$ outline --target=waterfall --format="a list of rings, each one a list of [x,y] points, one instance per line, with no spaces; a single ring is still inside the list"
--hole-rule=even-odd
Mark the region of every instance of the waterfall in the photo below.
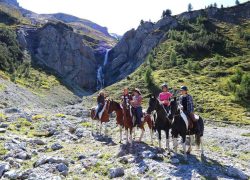
[[[105,67],[108,61],[108,57],[110,49],[107,49],[105,55],[103,67],[104,65]]]
[[[104,69],[106,65],[108,62],[108,57],[110,49],[107,49],[105,54],[104,59],[103,65],[100,65],[97,70],[97,90],[102,89],[104,86]]]

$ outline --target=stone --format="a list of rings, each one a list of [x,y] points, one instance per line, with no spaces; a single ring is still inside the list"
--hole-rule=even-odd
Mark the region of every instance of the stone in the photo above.
[[[84,134],[84,129],[82,128],[77,128],[75,134],[78,138],[82,138]]]
[[[7,124],[2,123],[0,126],[0,128],[8,128],[10,126]]]
[[[26,160],[31,159],[31,155],[26,152],[22,151],[18,153],[15,155],[15,158],[23,160]]]
[[[6,129],[4,128],[0,128],[0,133],[5,133],[6,131]]]
[[[51,148],[53,151],[59,150],[63,148],[63,146],[58,143],[56,143],[52,145]]]
[[[171,161],[172,164],[179,164],[180,160],[179,162],[179,159],[175,158],[172,158]]]
[[[86,156],[84,155],[79,155],[78,158],[78,160],[81,160],[86,158]]]
[[[34,143],[38,145],[45,145],[46,144],[43,140],[39,139],[36,139],[32,141]]]
[[[63,163],[61,163],[56,166],[56,167],[59,172],[61,172],[68,171],[68,167]]]
[[[244,180],[247,180],[248,178],[246,174],[242,171],[239,169],[232,167],[234,166],[229,166],[226,170],[226,175],[228,175],[228,176]]]
[[[10,167],[9,164],[5,163],[4,164],[0,164],[0,179],[2,177],[5,172],[9,171]]]
[[[150,151],[143,151],[142,153],[142,157],[145,158],[152,159],[156,158],[157,155],[154,153]]]
[[[109,169],[109,177],[112,178],[116,178],[124,176],[124,168],[123,167],[119,167],[117,168],[113,168]]]
[[[45,157],[47,156],[43,157],[39,159],[35,162],[33,166],[36,167],[38,167],[44,164],[49,163],[53,163],[58,164],[63,163],[68,166],[69,164],[67,160],[63,158],[57,157]]]
[[[18,177],[18,172],[16,170],[13,170],[9,171],[5,173],[4,172],[4,177],[12,180],[16,180]]]

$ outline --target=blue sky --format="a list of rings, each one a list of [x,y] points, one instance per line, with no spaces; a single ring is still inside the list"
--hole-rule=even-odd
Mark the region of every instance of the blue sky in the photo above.
[[[146,20],[144,21],[150,20],[153,22],[157,21],[160,19],[162,11],[166,9],[171,9],[173,14],[178,14],[182,12],[187,11],[187,7],[190,2],[192,4],[194,9],[200,9],[205,7],[205,6],[215,2],[217,3],[219,8],[223,3],[224,7],[231,6],[235,5],[235,0],[17,0],[22,7],[37,13],[54,13],[61,12],[77,16],[78,17],[90,20],[103,26],[108,26],[109,32],[116,33],[121,35],[131,28],[137,28],[141,19]],[[248,0],[240,0],[241,3]]]

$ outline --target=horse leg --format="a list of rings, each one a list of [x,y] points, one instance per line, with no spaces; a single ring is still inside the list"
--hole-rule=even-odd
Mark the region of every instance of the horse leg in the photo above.
[[[132,136],[133,132],[133,128],[131,128],[130,131],[129,140],[131,144],[131,147],[133,142]]]
[[[108,135],[108,132],[107,125],[105,122],[104,127],[104,134],[107,138]]]
[[[128,129],[126,129],[126,144],[128,144]]]
[[[203,157],[204,153],[203,140],[202,136],[201,138],[200,136],[200,142],[201,154]]]
[[[136,137],[136,127],[135,129],[134,127],[132,132],[134,136],[133,138],[135,141]]]
[[[184,159],[187,160],[186,146],[186,135],[182,135],[182,145],[184,153]]]
[[[100,126],[99,133],[101,136],[102,126],[102,122],[100,120]]]
[[[161,148],[161,130],[157,130],[158,132],[158,138],[159,144],[159,148]]]
[[[165,129],[166,137],[166,147],[170,154],[169,138],[169,129],[167,129],[166,131]]]
[[[177,154],[177,149],[178,145],[177,136],[173,136],[173,142],[174,156],[178,155]]]
[[[120,142],[118,143],[122,143],[122,126],[120,124],[119,128],[120,134]]]
[[[193,139],[193,135],[190,135],[189,138],[190,142],[189,143],[189,147],[187,151],[188,154],[190,154],[192,150]]]
[[[140,143],[144,135],[145,130],[142,128],[141,129],[141,134],[139,140]]]
[[[153,145],[153,129],[150,129],[150,133],[151,141],[151,145]]]

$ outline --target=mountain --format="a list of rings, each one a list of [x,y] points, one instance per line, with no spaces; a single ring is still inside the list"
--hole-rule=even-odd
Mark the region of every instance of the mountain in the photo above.
[[[116,44],[117,40],[111,36],[106,28],[87,20],[82,19],[69,15],[60,13],[56,14],[44,15],[37,14],[23,8],[18,5],[17,1],[6,1],[0,1],[0,9],[1,21],[4,25],[5,28],[9,29],[9,25],[12,25],[16,32],[17,39],[23,54],[28,54],[28,56],[23,56],[23,61],[28,61],[34,66],[41,67],[45,70],[51,72],[60,78],[68,86],[73,89],[78,89],[77,87],[87,90],[92,91],[96,89],[96,73],[98,65],[103,63],[104,54],[106,53],[106,49],[109,49]]]
[[[127,32],[114,48],[111,50],[109,58],[111,62],[106,77],[110,85],[115,82],[124,78],[142,64],[150,51],[167,38],[166,33],[171,29],[177,29],[182,27],[180,22],[184,19],[185,20],[192,21],[201,16],[205,16],[211,21],[220,21],[234,24],[239,23],[240,19],[249,19],[250,15],[249,8],[249,2],[234,7],[223,9],[215,8],[211,8],[190,12],[186,12],[176,16],[167,16],[163,18],[156,23],[148,22],[144,22],[139,26],[137,30],[133,29]]]
[[[250,1],[237,6],[220,9],[215,7],[191,12],[186,12],[176,16],[166,16],[154,24],[150,22],[144,22],[137,29],[133,29],[127,32],[114,48],[110,52],[109,61],[106,72],[106,80],[111,85],[105,89],[114,99],[119,99],[120,95],[120,90],[126,87],[132,88],[137,87],[141,89],[145,98],[144,105],[147,107],[146,97],[151,93],[158,94],[160,87],[160,83],[167,82],[171,88],[178,88],[183,85],[187,85],[194,97],[197,111],[206,118],[210,120],[220,120],[230,123],[230,122],[250,124],[249,104],[250,94],[250,53],[249,49],[250,45]]]

